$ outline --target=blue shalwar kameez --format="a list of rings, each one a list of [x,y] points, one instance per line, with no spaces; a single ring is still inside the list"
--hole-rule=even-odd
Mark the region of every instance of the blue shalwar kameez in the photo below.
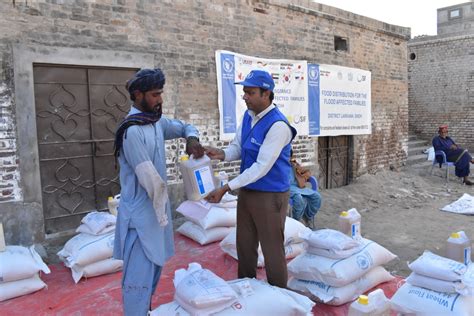
[[[470,163],[472,159],[471,155],[465,150],[459,147],[453,149],[450,147],[456,143],[448,136],[444,138],[439,136],[435,136],[432,141],[432,144],[435,150],[441,150],[445,152],[447,160],[455,163],[455,175],[458,177],[465,177],[469,176],[470,170]]]
[[[125,315],[146,315],[149,309],[151,300],[160,276],[162,266],[174,253],[173,227],[171,221],[171,211],[169,203],[166,203],[166,213],[169,220],[167,226],[160,226],[152,201],[146,191],[140,184],[136,171],[137,166],[146,162],[151,162],[161,178],[165,181],[167,177],[166,170],[165,140],[199,135],[196,128],[178,120],[162,117],[157,123],[139,126],[135,125],[128,128],[124,137],[119,157],[120,171],[121,195],[115,234],[114,258],[123,260],[122,292]],[[138,109],[132,107],[128,115],[140,113]]]

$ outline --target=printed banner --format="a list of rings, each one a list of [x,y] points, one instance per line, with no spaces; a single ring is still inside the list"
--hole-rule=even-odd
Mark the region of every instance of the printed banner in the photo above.
[[[243,55],[226,51],[216,51],[216,63],[218,87],[218,100],[220,115],[220,140],[231,140],[234,136],[245,112],[247,108],[243,99],[243,85],[234,85],[234,82],[243,81],[248,73],[252,70],[257,69],[265,70],[271,74],[275,82],[274,95],[275,96],[273,101],[288,119],[290,123],[297,131],[299,135],[308,135],[308,96],[307,61],[301,61],[287,60],[265,59]]]
[[[216,62],[218,93],[218,101],[220,116],[220,140],[232,140],[247,108],[243,99],[243,87],[233,83],[242,81],[251,70],[261,69],[270,73],[275,81],[274,102],[287,118],[292,126],[296,128],[298,135],[325,136],[371,134],[371,73],[365,70],[329,65],[309,64],[305,61],[266,59],[243,55],[227,51],[219,50],[216,54]]]
[[[369,71],[332,65],[319,65],[320,97],[319,103],[320,107],[320,136],[354,135],[365,134],[371,134],[371,74]],[[310,130],[310,135],[319,135],[314,133]]]

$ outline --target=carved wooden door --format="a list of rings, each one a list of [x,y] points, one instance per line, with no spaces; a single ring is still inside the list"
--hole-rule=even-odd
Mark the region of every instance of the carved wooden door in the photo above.
[[[135,74],[136,69],[126,69],[83,67],[72,67],[60,65],[44,65],[36,64],[34,68],[34,83],[39,159],[42,190],[42,199],[46,233],[51,234],[74,229],[79,225],[81,218],[91,211],[105,209],[107,205],[107,197],[118,193],[120,189],[118,175],[113,154],[114,133],[118,123],[128,112],[131,104],[124,83]]]

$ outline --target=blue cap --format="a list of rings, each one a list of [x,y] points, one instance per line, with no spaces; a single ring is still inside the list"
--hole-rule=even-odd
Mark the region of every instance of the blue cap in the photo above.
[[[247,87],[257,87],[268,90],[273,91],[275,84],[272,77],[268,72],[261,70],[252,70],[246,77],[244,81],[239,82],[235,82],[235,84],[240,84]]]

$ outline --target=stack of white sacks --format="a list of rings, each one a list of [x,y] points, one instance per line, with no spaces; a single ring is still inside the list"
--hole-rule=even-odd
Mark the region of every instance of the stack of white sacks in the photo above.
[[[295,257],[304,252],[306,245],[305,241],[300,237],[300,234],[310,232],[311,230],[300,222],[290,217],[286,217],[284,236],[284,240],[285,252],[286,259],[291,259]],[[236,230],[234,227],[231,232],[221,241],[220,246],[223,251],[231,256],[235,259],[238,260],[236,245]],[[257,267],[265,267],[263,253],[259,245],[258,252],[258,258]]]
[[[364,238],[353,239],[338,231],[329,229],[322,229],[304,233],[300,235],[308,244],[307,251],[293,259],[288,265],[288,272],[291,277],[288,283],[288,288],[302,293],[317,301],[332,305],[340,305],[354,300],[360,295],[377,285],[395,278],[381,266],[396,258],[394,254],[375,242]]]
[[[57,254],[67,267],[71,268],[72,276],[76,284],[83,277],[92,277],[115,272],[121,270],[123,262],[112,258],[113,252],[115,229],[116,217],[110,213],[104,212],[91,212],[82,219],[82,223],[76,230],[79,234],[70,239],[61,250]]]
[[[392,309],[402,313],[413,313],[419,315],[474,315],[474,264],[471,263],[467,266],[459,262],[425,251],[422,255],[408,266],[413,271],[406,280],[405,284],[399,288],[391,300]]]
[[[202,245],[222,240],[229,234],[236,225],[236,215],[237,197],[227,193],[223,197],[220,203],[210,203],[204,200],[194,201],[189,200],[182,202],[176,211],[180,213],[186,218],[186,222],[181,225],[176,231],[190,238]]]
[[[34,245],[28,248],[21,246],[6,246],[6,249],[0,253],[0,302],[13,298],[35,292],[47,286],[40,278],[39,275],[40,271],[49,274],[50,270],[36,251],[35,252]]]
[[[174,301],[160,306],[151,312],[151,316],[174,316],[226,315],[290,315],[301,316],[311,315],[311,310],[315,304],[306,297],[291,291],[273,286],[255,279],[238,279],[227,282],[208,270],[203,268],[197,263],[190,263],[188,269],[176,270],[174,279],[175,291]]]

